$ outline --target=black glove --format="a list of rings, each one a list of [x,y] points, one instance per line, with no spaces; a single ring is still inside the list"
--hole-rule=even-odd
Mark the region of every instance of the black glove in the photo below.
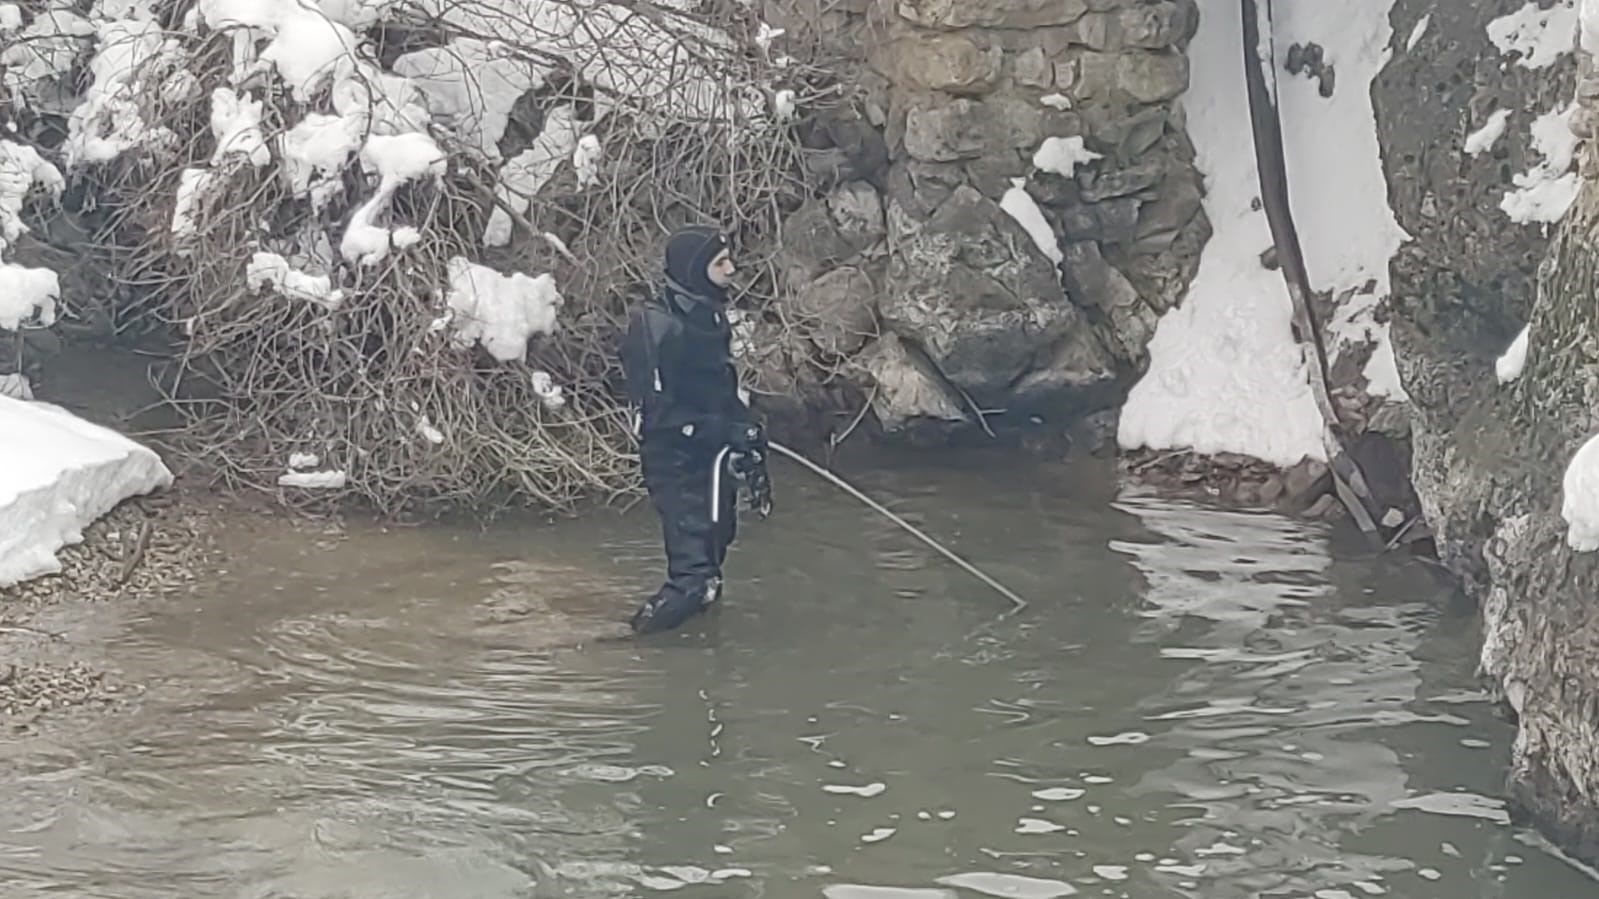
[[[767,447],[767,442],[763,430],[759,424],[752,422],[739,421],[731,423],[727,440],[729,446],[734,453],[747,454],[758,451],[764,457]]]
[[[751,507],[763,518],[769,516],[773,506],[771,482],[767,471],[766,462],[768,445],[763,432],[757,423],[738,423],[731,430],[729,445],[731,452],[730,467],[735,475],[749,491]]]

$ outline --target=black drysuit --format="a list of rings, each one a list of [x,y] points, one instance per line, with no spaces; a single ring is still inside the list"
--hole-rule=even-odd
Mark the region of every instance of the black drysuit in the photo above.
[[[662,523],[668,572],[664,585],[640,607],[632,622],[635,631],[650,632],[674,629],[719,597],[724,558],[736,534],[736,486],[725,469],[720,474],[719,516],[712,521],[713,476],[719,455],[735,433],[750,422],[749,410],[739,398],[736,373],[731,362],[731,329],[725,312],[726,292],[708,279],[707,267],[726,245],[714,230],[693,228],[675,234],[667,248],[665,288],[633,313],[622,349],[622,361],[631,402],[639,412],[642,464],[646,486]]]

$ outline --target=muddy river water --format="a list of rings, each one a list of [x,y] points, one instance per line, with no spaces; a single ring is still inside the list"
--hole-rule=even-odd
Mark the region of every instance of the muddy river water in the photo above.
[[[1508,820],[1499,796],[1513,732],[1472,679],[1476,648],[1470,611],[1419,563],[1370,555],[1322,526],[1128,494],[1107,467],[1018,468],[962,459],[932,467],[896,460],[856,466],[854,480],[1033,600],[1024,614],[996,621],[1006,601],[807,473],[782,467],[777,517],[748,525],[731,561],[725,606],[679,633],[643,642],[606,640],[657,576],[654,522],[646,507],[571,521],[302,534],[261,527],[225,537],[233,556],[208,591],[156,604],[103,635],[109,663],[148,685],[131,707],[0,749],[0,897],[348,899],[655,896],[892,899],[959,897],[1505,897],[1547,899],[1599,895],[1599,882]]]

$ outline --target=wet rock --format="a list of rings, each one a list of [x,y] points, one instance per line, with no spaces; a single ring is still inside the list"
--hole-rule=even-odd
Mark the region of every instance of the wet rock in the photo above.
[[[880,69],[893,73],[896,79],[914,86],[954,94],[981,94],[992,86],[999,74],[1002,52],[999,46],[981,47],[968,37],[958,34],[920,34],[885,44],[875,55],[876,63]]]
[[[1078,42],[1098,52],[1111,53],[1120,51],[1124,45],[1121,20],[1117,13],[1110,12],[1092,12],[1082,17],[1075,25]]]
[[[894,7],[901,17],[916,24],[930,28],[955,29],[975,26],[1009,28],[1025,28],[1069,24],[1081,17],[1090,8],[1087,0],[897,0]]]
[[[1077,180],[1084,200],[1094,203],[1138,193],[1160,183],[1165,176],[1166,164],[1160,160],[1152,160],[1119,169],[1109,170],[1084,169],[1077,174]]]
[[[1169,47],[1190,36],[1197,21],[1197,9],[1190,0],[1183,2],[1161,2],[1128,6],[1118,13],[1118,23],[1123,42],[1128,47],[1156,50]]]
[[[883,238],[887,233],[885,216],[881,197],[871,185],[863,181],[854,181],[842,185],[830,192],[827,198],[827,208],[842,239],[857,251],[864,250]]]
[[[1015,98],[994,97],[979,101],[961,98],[948,102],[913,107],[907,114],[904,141],[906,152],[915,159],[930,162],[946,162],[977,158],[989,153],[1010,149],[1033,149],[1042,141],[1047,112],[1034,104]]]
[[[1284,474],[1284,487],[1289,500],[1296,503],[1307,502],[1316,496],[1324,493],[1331,489],[1331,478],[1329,469],[1325,463],[1307,458],[1287,470]]]
[[[1072,300],[1081,306],[1096,306],[1107,310],[1139,303],[1139,294],[1127,278],[1104,258],[1098,243],[1094,241],[1079,241],[1064,247],[1065,259],[1062,266],[1067,290]]]
[[[1162,182],[1157,200],[1139,207],[1135,235],[1138,240],[1145,241],[1164,235],[1174,240],[1178,233],[1198,216],[1203,207],[1203,196],[1197,178],[1185,173],[1174,173]]]
[[[825,353],[839,357],[847,356],[862,348],[876,331],[875,320],[876,289],[869,275],[859,267],[845,266],[828,272],[805,286],[794,296],[795,311],[810,340]]]
[[[826,200],[811,202],[790,216],[784,224],[782,256],[786,276],[791,283],[803,283],[855,256],[861,248],[844,234],[834,220]]]
[[[960,397],[946,387],[936,372],[908,350],[897,335],[888,332],[862,351],[861,360],[877,387],[872,400],[872,410],[884,429],[891,432],[901,430],[918,419],[947,423],[968,421],[968,412]]]
[[[1189,64],[1186,56],[1180,53],[1128,52],[1116,57],[1115,84],[1117,88],[1139,102],[1148,104],[1173,99],[1183,93],[1189,85]]]
[[[1054,67],[1041,47],[1033,47],[1017,56],[1013,64],[1013,77],[1018,84],[1041,89],[1053,88],[1055,82]]]
[[[1065,297],[1052,266],[1031,249],[1031,240],[1009,215],[971,187],[960,187],[929,221],[895,248],[881,311],[885,322],[900,335],[913,337],[952,381],[979,397],[998,395],[1026,371],[1033,356],[1082,320]]]

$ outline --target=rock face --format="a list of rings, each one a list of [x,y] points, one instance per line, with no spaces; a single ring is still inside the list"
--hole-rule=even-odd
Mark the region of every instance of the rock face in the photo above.
[[[807,322],[799,330],[872,399],[878,422],[891,432],[922,420],[946,431],[1017,425],[1064,430],[1077,418],[1110,408],[1142,369],[1155,323],[1185,293],[1211,229],[1201,207],[1201,181],[1175,100],[1189,84],[1184,48],[1198,23],[1194,0],[856,0],[844,28],[861,51],[858,79],[866,97],[857,120],[818,127],[812,149],[818,169],[838,173],[829,192],[793,214],[786,224],[781,265],[789,300],[783,319]],[[1073,152],[1038,155],[1049,141]]]
[[[1578,445],[1599,427],[1599,312],[1593,304],[1594,272],[1599,269],[1599,185],[1589,182],[1551,241],[1540,224],[1516,225],[1500,207],[1516,173],[1527,172],[1543,160],[1530,141],[1532,119],[1571,102],[1577,62],[1570,54],[1549,68],[1531,69],[1503,58],[1486,38],[1487,23],[1523,7],[1519,0],[1440,5],[1424,0],[1398,0],[1391,15],[1399,47],[1373,90],[1393,207],[1402,226],[1413,238],[1392,261],[1395,354],[1412,404],[1413,479],[1443,560],[1462,576],[1466,589],[1481,603],[1484,632],[1482,667],[1518,715],[1519,729],[1510,775],[1511,795],[1551,836],[1585,859],[1599,859],[1599,608],[1599,559],[1567,548],[1561,510],[1561,473]],[[1532,336],[1525,371],[1510,385],[1497,383],[1494,362],[1530,319]],[[1482,130],[1497,109],[1514,110],[1503,137],[1490,143]],[[1409,52],[1401,42],[1427,13],[1431,23]],[[1487,145],[1475,156],[1464,149],[1472,134]]]

